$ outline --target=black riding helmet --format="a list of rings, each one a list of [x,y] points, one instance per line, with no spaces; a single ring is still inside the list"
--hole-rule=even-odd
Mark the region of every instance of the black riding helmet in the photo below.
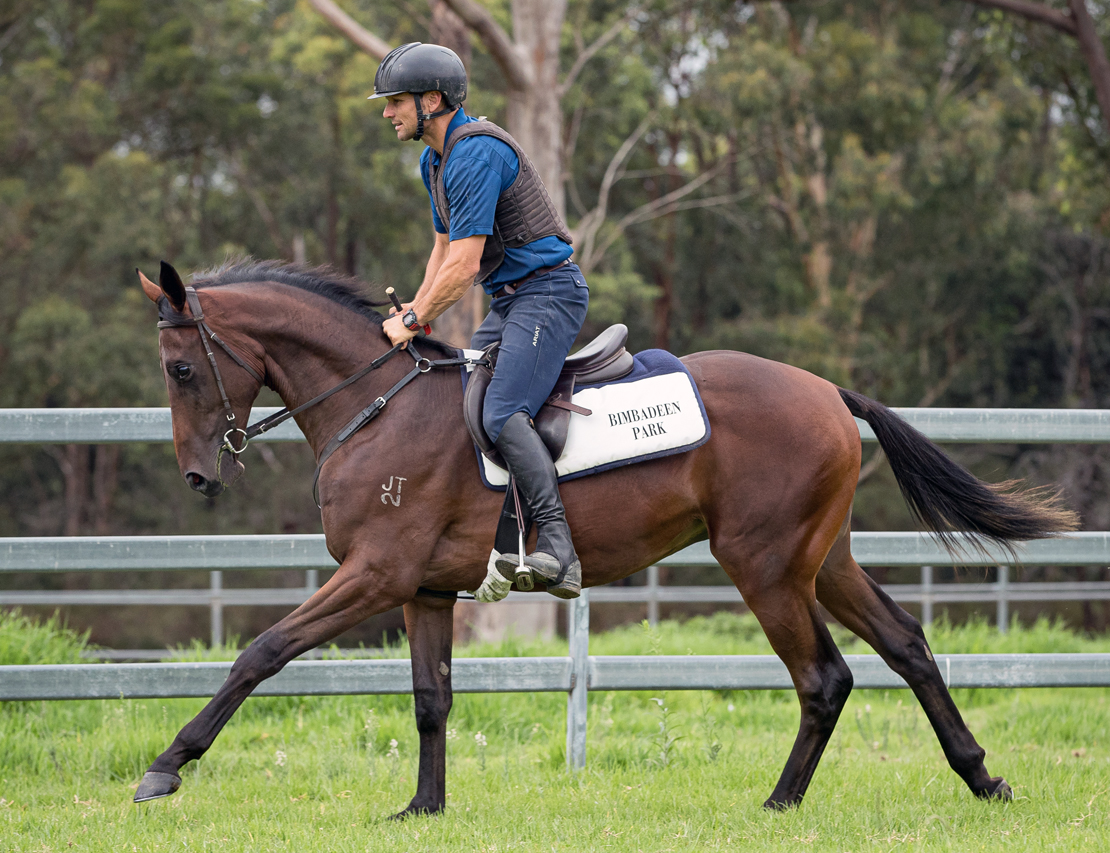
[[[368,99],[372,99],[406,93],[413,93],[418,117],[417,133],[413,138],[419,140],[423,135],[425,120],[453,112],[465,99],[467,92],[467,77],[465,67],[456,53],[448,48],[439,45],[416,42],[403,45],[389,52],[383,60],[375,75],[374,92]],[[430,91],[443,92],[446,107],[434,113],[424,113],[421,95]]]

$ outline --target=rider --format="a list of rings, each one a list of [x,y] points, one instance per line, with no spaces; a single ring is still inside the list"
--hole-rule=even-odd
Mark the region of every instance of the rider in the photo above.
[[[383,114],[395,127],[398,140],[423,140],[420,170],[431,200],[435,241],[417,297],[384,322],[384,331],[394,344],[405,342],[464,295],[470,285],[479,283],[492,298],[490,312],[471,340],[476,350],[500,342],[495,370],[484,400],[483,426],[505,461],[539,529],[536,549],[524,561],[553,594],[561,598],[579,597],[582,570],[572,543],[551,457],[531,422],[553,389],[567,355],[586,318],[589,293],[582,271],[571,260],[571,237],[528,156],[505,130],[490,122],[467,116],[461,106],[467,91],[467,75],[460,58],[447,47],[412,42],[395,49],[384,58],[375,76],[373,98],[387,98]],[[498,562],[498,570],[510,580],[516,564],[508,555]]]

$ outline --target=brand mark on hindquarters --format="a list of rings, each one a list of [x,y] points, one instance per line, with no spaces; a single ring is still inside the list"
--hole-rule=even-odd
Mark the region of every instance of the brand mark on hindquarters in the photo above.
[[[408,478],[391,476],[388,484],[382,484],[383,493],[380,498],[383,504],[389,502],[395,507],[399,506],[401,499],[401,485]],[[396,494],[392,493],[395,480],[396,482]]]

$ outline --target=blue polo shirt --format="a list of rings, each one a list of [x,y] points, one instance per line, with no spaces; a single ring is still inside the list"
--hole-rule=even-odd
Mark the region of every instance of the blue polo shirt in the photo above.
[[[503,191],[512,185],[519,173],[519,158],[509,145],[491,136],[475,135],[461,140],[453,149],[443,177],[451,214],[450,231],[443,225],[432,201],[432,215],[435,232],[449,235],[451,241],[473,236],[492,234],[497,200]],[[557,264],[570,257],[573,251],[571,246],[556,236],[548,236],[516,248],[505,247],[505,259],[484,284],[485,290],[490,293],[541,268]],[[430,147],[426,147],[420,159],[421,174],[431,200],[431,165],[438,165],[442,157]],[[479,120],[468,116],[460,107],[447,127],[445,146],[454,130],[463,124]]]

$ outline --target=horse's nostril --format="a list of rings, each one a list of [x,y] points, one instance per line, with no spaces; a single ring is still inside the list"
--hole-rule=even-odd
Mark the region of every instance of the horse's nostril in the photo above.
[[[205,488],[206,482],[205,478],[194,472],[189,472],[185,475],[185,479],[192,489],[200,491]]]

